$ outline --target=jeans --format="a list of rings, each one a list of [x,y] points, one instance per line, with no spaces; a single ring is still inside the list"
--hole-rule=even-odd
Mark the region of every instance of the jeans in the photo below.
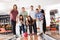
[[[22,30],[24,34],[26,30],[25,31],[24,25],[23,23],[20,27],[20,34],[22,34]]]
[[[15,36],[16,34],[16,29],[15,31],[16,25],[16,21],[11,20],[12,31]]]

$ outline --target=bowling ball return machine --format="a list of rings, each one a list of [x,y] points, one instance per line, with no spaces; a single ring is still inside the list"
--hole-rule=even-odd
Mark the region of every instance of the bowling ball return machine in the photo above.
[[[3,15],[0,15],[0,34],[7,33],[13,32],[11,31],[10,20],[10,16],[7,14]]]

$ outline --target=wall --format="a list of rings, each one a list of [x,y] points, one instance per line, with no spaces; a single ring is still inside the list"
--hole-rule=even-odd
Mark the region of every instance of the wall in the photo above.
[[[60,4],[57,4],[53,5],[49,5],[45,7],[45,11],[46,15],[47,26],[51,25],[50,24],[50,10],[57,9],[58,11],[58,17],[60,17]]]
[[[43,6],[41,7],[43,8],[48,5],[59,4],[60,2],[60,0],[27,0],[29,1],[25,0],[0,0],[0,4],[3,4],[1,5],[0,6],[1,6],[0,9],[3,8],[5,9],[0,10],[7,13],[9,13],[9,12],[12,8],[13,4],[17,4],[18,8],[18,11],[19,9],[20,10],[22,6],[26,7],[27,11],[28,10],[30,5],[34,5],[35,8],[39,5]],[[3,5],[5,6],[2,6]],[[19,11],[19,12],[20,12],[21,11]]]

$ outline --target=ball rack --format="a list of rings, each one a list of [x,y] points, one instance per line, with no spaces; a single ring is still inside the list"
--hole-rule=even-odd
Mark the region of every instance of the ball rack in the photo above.
[[[11,32],[10,28],[11,30],[10,21],[10,16],[7,14],[3,15],[0,15],[0,26],[1,24],[0,29],[0,33],[6,33]]]

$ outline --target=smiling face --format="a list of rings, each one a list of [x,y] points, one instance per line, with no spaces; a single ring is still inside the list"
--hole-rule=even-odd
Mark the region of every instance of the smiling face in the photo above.
[[[30,9],[31,7],[31,10],[33,10],[33,6],[31,5]]]
[[[22,19],[24,17],[21,16],[18,18]]]
[[[41,6],[39,4],[38,7],[39,11],[41,8]]]
[[[17,5],[14,5],[13,8],[13,10],[17,10]]]
[[[25,8],[23,6],[22,8],[22,12],[25,12]]]
[[[22,19],[23,21],[23,16],[21,14],[19,17],[20,22]]]
[[[36,9],[36,13],[39,13],[39,9]]]
[[[30,17],[27,17],[28,20],[30,20]]]

